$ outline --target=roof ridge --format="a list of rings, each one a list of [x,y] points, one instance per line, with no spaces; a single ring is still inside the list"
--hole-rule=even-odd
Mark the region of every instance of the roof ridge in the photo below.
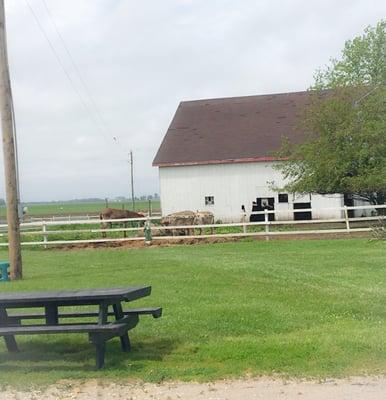
[[[227,100],[244,99],[260,97],[275,96],[291,95],[296,94],[308,94],[312,91],[310,90],[302,90],[304,91],[285,92],[271,93],[255,95],[235,96],[225,97],[221,97],[207,98],[191,100],[184,100],[180,101],[180,104],[185,103],[204,102],[208,101],[221,100]]]

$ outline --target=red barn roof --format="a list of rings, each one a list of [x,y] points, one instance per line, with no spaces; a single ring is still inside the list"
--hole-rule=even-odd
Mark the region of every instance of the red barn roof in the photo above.
[[[292,143],[300,143],[306,134],[298,127],[299,117],[305,108],[310,102],[310,92],[300,92],[204,100],[186,101],[180,103],[172,121],[153,162],[153,166],[167,166],[266,161],[275,160],[272,153],[279,150],[283,137],[288,137]]]

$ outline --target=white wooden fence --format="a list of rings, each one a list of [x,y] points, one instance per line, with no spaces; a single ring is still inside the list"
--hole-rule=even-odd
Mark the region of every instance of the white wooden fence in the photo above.
[[[71,221],[90,220],[99,221],[101,215],[97,214],[74,215],[68,214],[70,215],[57,215],[41,217],[29,216],[24,216],[23,223],[36,222],[41,222],[46,221],[44,222],[65,221]],[[2,217],[0,220],[0,225],[6,223],[6,217]],[[162,215],[158,212],[152,212],[153,217]]]
[[[85,214],[87,215],[55,215],[48,217],[43,217],[25,216],[23,220],[23,222],[27,223],[29,222],[46,221],[64,221],[85,220],[99,220],[99,214],[97,215],[93,214],[95,215]]]
[[[148,244],[152,241],[173,240],[180,239],[237,237],[262,236],[269,240],[271,236],[286,235],[302,235],[345,234],[355,232],[370,232],[373,226],[385,220],[386,216],[381,214],[386,214],[386,205],[373,206],[373,205],[364,206],[333,208],[292,210],[296,212],[303,212],[338,211],[342,212],[342,218],[309,220],[279,220],[269,221],[269,213],[278,215],[282,212],[288,214],[288,210],[282,211],[277,210],[256,212],[241,215],[240,222],[230,223],[220,223],[208,225],[196,225],[170,226],[164,227],[159,225],[160,216],[154,216],[142,218],[126,219],[103,220],[104,223],[131,223],[137,226],[113,228],[101,228],[100,220],[90,219],[50,221],[45,220],[21,223],[21,232],[23,237],[34,236],[40,236],[42,240],[23,241],[21,245],[28,246],[42,245],[46,248],[50,245],[67,245],[132,241],[144,241]],[[96,238],[50,240],[50,236],[57,235],[65,236],[69,234],[97,234],[101,236]],[[371,216],[349,218],[349,210],[371,210]],[[102,237],[102,235],[117,232],[135,234],[135,236],[123,237]],[[253,214],[258,215],[264,215],[264,221],[258,222],[248,222],[248,217]],[[7,225],[3,223],[0,227],[0,240],[7,237]],[[190,234],[182,236],[177,235],[177,231],[185,230]],[[2,241],[0,246],[8,246],[8,242]],[[197,234],[197,229],[203,229],[203,234]],[[65,229],[73,225],[76,229]],[[214,233],[204,232],[213,229]],[[218,232],[225,229],[229,232]],[[57,229],[51,229],[56,225]],[[282,229],[278,229],[281,225]]]

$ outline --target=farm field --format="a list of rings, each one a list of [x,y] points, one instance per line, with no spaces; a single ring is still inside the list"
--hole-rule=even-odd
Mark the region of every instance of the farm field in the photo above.
[[[1,284],[1,290],[42,290],[151,284],[154,288],[151,296],[136,303],[143,305],[162,305],[165,314],[159,321],[144,317],[131,334],[133,349],[131,354],[121,353],[118,339],[108,343],[105,370],[94,371],[94,348],[88,344],[86,335],[18,337],[21,353],[9,354],[0,340],[0,384],[24,385],[28,383],[47,384],[63,379],[109,378],[115,380],[133,378],[156,382],[171,379],[210,381],[217,378],[258,375],[279,375],[295,377],[336,377],[366,374],[382,375],[386,368],[386,251],[385,244],[364,239],[255,242],[257,241],[189,246],[153,247],[140,249],[54,250],[24,250],[24,281]],[[0,258],[5,260],[7,253],[0,250]]]
[[[28,207],[28,216],[40,216],[63,215],[80,214],[84,215],[89,214],[98,214],[105,206],[105,202],[79,202],[77,203],[67,202],[61,203],[24,203],[22,204]],[[136,211],[148,211],[148,201],[136,201]],[[133,208],[130,202],[126,203],[110,202],[109,206],[113,208],[122,208],[123,205],[127,209]],[[160,201],[152,201],[152,207],[153,211],[160,211]],[[0,206],[0,217],[5,217],[6,211],[4,206]]]

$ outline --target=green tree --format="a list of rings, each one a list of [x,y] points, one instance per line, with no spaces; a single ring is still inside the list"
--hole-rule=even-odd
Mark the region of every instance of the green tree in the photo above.
[[[363,35],[346,42],[340,59],[332,59],[330,65],[316,73],[314,85],[310,89],[311,103],[304,112],[300,127],[306,132],[306,140],[296,146],[285,139],[278,155],[284,160],[278,167],[289,182],[286,188],[290,192],[327,194],[338,193],[361,196],[375,203],[383,203],[386,198],[386,36],[386,21],[381,20],[375,27],[367,27]]]

